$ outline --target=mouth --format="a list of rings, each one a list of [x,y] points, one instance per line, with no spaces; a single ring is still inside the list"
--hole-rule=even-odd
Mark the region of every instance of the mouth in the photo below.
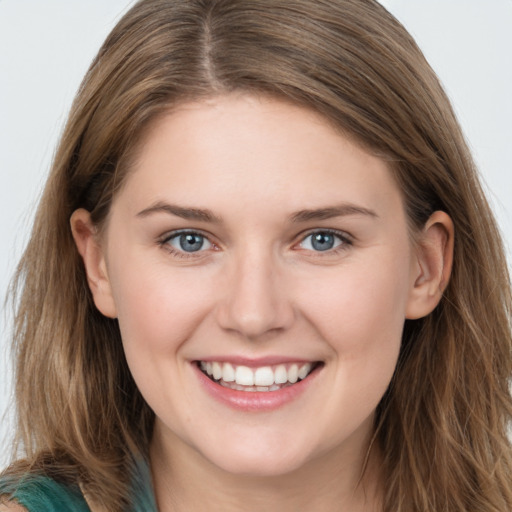
[[[198,361],[197,365],[201,372],[211,380],[219,385],[232,390],[250,392],[275,392],[294,385],[306,379],[319,367],[323,364],[322,362],[291,363],[253,367],[232,364],[228,362],[218,361]]]

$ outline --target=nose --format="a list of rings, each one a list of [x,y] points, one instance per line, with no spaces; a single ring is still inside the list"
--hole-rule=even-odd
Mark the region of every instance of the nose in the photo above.
[[[253,340],[288,329],[294,320],[294,309],[289,297],[289,291],[283,271],[269,254],[258,254],[254,251],[247,250],[233,261],[225,284],[225,288],[221,294],[223,298],[218,307],[217,312],[218,323],[223,329],[237,333],[246,339]]]

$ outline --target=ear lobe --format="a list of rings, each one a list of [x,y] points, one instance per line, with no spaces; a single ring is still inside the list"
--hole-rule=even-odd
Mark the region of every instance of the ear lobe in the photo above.
[[[454,230],[452,219],[445,212],[436,211],[429,218],[421,234],[416,247],[416,255],[417,263],[415,273],[412,277],[413,280],[406,311],[406,319],[416,319],[424,317],[434,310],[441,299],[443,292],[447,285],[450,277],[453,262]]]
[[[107,271],[105,258],[102,247],[98,240],[96,227],[91,221],[89,212],[84,209],[79,209],[74,211],[70,219],[71,228],[73,237],[78,250],[83,260],[86,272],[88,284],[92,294],[96,306],[101,313],[106,316],[112,318],[116,318],[117,313],[109,279]]]

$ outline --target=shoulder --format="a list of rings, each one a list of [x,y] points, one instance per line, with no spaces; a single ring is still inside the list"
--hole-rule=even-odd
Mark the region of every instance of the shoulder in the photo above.
[[[56,481],[46,476],[27,474],[20,477],[0,477],[0,498],[0,512],[36,512],[40,511],[53,512],[65,511],[82,512],[91,512],[78,486],[67,485]]]
[[[12,501],[8,502],[0,503],[0,512],[26,512],[27,509],[26,509],[17,503]]]

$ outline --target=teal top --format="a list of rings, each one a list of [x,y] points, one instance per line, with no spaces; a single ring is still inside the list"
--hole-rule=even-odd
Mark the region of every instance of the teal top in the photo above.
[[[9,496],[16,501],[30,512],[91,512],[78,486],[65,485],[45,476],[37,475],[27,475],[20,480],[7,477],[0,479],[0,495],[4,494]],[[134,476],[133,489],[134,502],[128,512],[157,512],[157,509],[153,492],[149,467],[145,463],[138,465]]]

